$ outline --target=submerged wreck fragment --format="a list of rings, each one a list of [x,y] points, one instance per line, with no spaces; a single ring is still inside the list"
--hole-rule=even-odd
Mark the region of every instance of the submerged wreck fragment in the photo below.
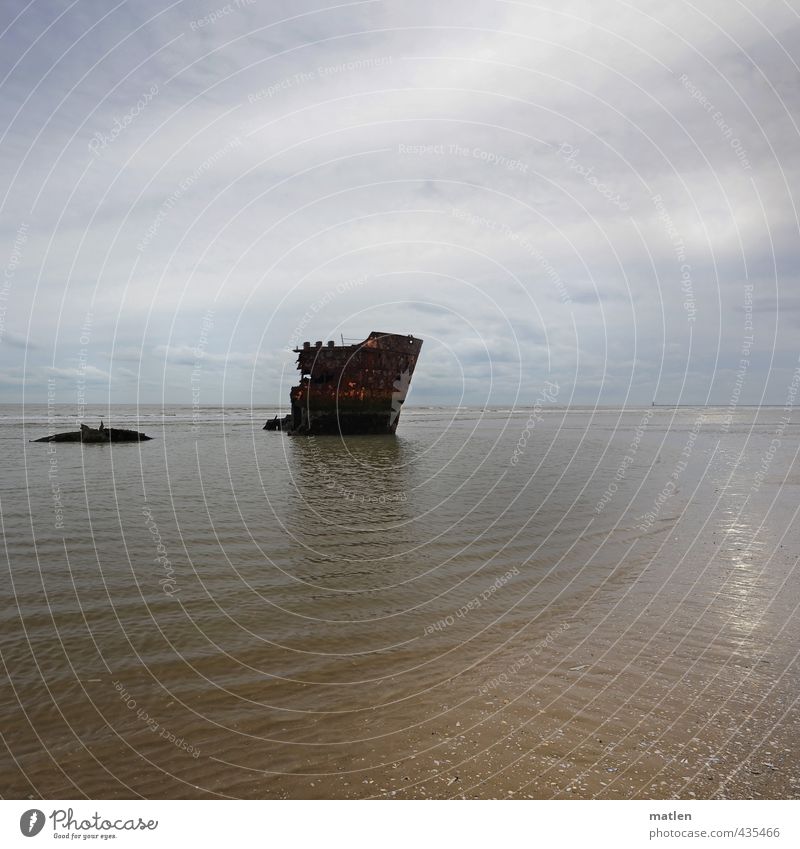
[[[113,428],[105,428],[102,421],[98,428],[93,428],[81,423],[80,430],[55,434],[37,439],[31,442],[71,442],[94,443],[127,442],[147,441],[152,438],[143,433],[129,429]]]
[[[357,344],[336,346],[331,340],[324,347],[320,340],[312,347],[309,341],[294,350],[298,354],[297,367],[301,374],[300,384],[290,390],[291,411],[286,417],[267,420],[264,430],[279,430],[294,434],[393,434],[396,430],[402,406],[406,398],[423,340],[407,335],[371,332],[366,340]]]

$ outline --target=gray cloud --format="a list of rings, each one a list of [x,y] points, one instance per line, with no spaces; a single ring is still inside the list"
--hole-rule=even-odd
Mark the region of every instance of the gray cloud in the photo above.
[[[293,368],[292,338],[364,337],[372,329],[413,333],[427,339],[410,401],[500,403],[533,401],[545,379],[556,379],[577,403],[728,402],[750,313],[755,337],[741,401],[781,403],[797,362],[798,162],[797,16],[788,6],[767,2],[728,4],[577,2],[566,4],[373,2],[340,7],[258,2],[131,6],[6,4],[0,77],[2,224],[0,296],[5,330],[0,395],[6,401],[45,398],[47,367],[55,364],[62,396],[71,397],[77,364],[93,369],[85,391],[116,401],[159,401],[166,386],[175,401],[190,402],[193,356],[202,335],[206,401],[283,403]]]
[[[0,337],[0,343],[22,350],[30,349],[34,350],[39,347],[35,342],[24,336],[6,330]]]

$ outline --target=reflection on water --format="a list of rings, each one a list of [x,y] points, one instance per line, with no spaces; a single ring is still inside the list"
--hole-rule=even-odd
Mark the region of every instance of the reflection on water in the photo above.
[[[292,438],[259,430],[265,411],[211,411],[196,433],[190,430],[192,410],[113,410],[115,423],[139,422],[156,440],[142,445],[57,447],[27,444],[46,420],[45,410],[30,410],[25,431],[19,409],[0,410],[0,439],[9,458],[0,493],[8,576],[0,622],[8,684],[0,712],[9,749],[3,760],[4,795],[187,796],[520,796],[551,797],[784,796],[797,794],[797,582],[792,580],[795,548],[791,455],[765,471],[762,465],[780,411],[741,411],[723,431],[720,410],[545,410],[519,453],[529,411],[407,409],[397,437]]]
[[[311,437],[301,440],[291,440],[287,448],[287,460],[292,476],[292,506],[298,510],[297,527],[332,526],[332,530],[372,533],[379,527],[387,530],[408,519],[409,513],[402,507],[409,502],[411,483],[409,465],[413,460],[413,451],[403,438],[391,436],[370,436],[361,438]]]

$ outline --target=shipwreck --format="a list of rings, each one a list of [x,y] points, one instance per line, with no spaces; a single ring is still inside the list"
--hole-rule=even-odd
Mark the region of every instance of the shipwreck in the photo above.
[[[353,344],[317,343],[304,342],[302,347],[294,348],[301,382],[290,390],[291,411],[288,415],[268,420],[263,429],[282,431],[292,434],[395,434],[423,341],[411,335],[372,332],[364,341]]]
[[[80,430],[53,434],[31,441],[36,442],[71,442],[92,443],[129,442],[148,441],[152,438],[142,433],[134,430],[119,428],[106,428],[101,420],[99,428],[93,428],[81,423]]]

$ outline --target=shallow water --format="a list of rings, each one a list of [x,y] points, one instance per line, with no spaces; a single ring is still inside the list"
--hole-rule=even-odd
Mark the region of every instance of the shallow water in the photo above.
[[[0,406],[0,442],[4,471],[0,486],[5,597],[0,612],[4,684],[0,715],[3,737],[1,794],[6,797],[605,797],[797,797],[800,792],[797,531],[798,490],[797,429],[779,408],[739,409],[728,423],[724,409],[544,409],[529,423],[530,410],[406,409],[396,438],[293,438],[259,429],[273,409],[114,408],[104,423],[147,431],[151,443],[105,445],[31,444],[27,440],[75,425],[59,408]]]

